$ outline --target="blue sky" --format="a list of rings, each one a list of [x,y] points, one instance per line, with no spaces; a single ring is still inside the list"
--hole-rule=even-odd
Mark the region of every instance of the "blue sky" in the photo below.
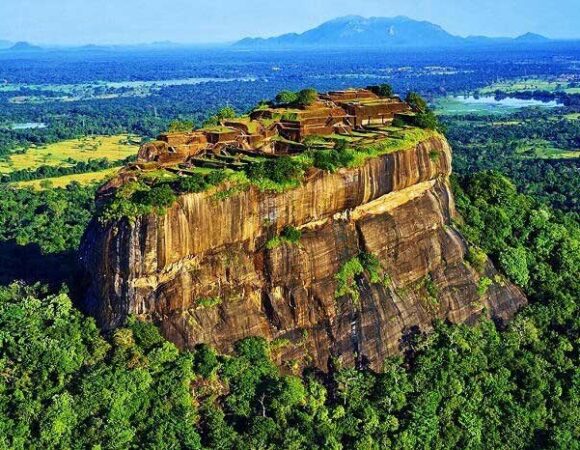
[[[344,15],[385,16],[406,15],[415,19],[428,20],[442,26],[451,33],[461,35],[515,36],[530,31],[556,38],[580,38],[580,0],[168,0],[0,0],[0,38],[15,41],[24,40],[42,44],[137,43],[169,40],[174,42],[195,43],[226,42],[249,36],[270,36],[293,31],[301,32],[329,19]]]

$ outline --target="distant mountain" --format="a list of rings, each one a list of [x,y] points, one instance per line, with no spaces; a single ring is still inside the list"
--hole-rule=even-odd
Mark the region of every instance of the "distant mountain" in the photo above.
[[[27,42],[18,42],[8,49],[11,51],[20,51],[18,52],[27,51],[41,50],[41,47],[36,46],[31,44]]]
[[[534,33],[527,33],[525,34],[520,36],[514,39],[514,41],[522,43],[539,43],[546,42],[550,41],[550,39],[544,36]]]
[[[445,47],[471,45],[482,45],[498,43],[521,43],[542,42],[548,38],[529,33],[516,39],[506,38],[473,37],[465,38],[452,35],[439,26],[426,21],[418,21],[402,16],[391,18],[351,16],[345,16],[326,22],[315,28],[300,34],[292,33],[270,38],[246,38],[233,44],[238,47],[271,49],[313,47],[327,47],[331,48],[342,47],[392,48],[403,47]]]

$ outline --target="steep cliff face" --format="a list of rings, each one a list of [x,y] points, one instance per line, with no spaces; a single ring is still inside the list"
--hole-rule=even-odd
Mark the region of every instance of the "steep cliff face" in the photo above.
[[[403,351],[407,337],[418,330],[428,330],[436,317],[456,323],[473,321],[485,311],[497,320],[507,320],[527,301],[516,287],[502,280],[489,261],[478,271],[465,262],[467,245],[451,222],[455,214],[448,178],[451,168],[451,151],[444,138],[436,136],[411,148],[369,160],[361,167],[331,174],[316,170],[310,172],[301,187],[281,194],[264,193],[252,188],[218,200],[212,191],[185,195],[162,216],[153,215],[102,225],[95,220],[88,229],[81,249],[82,261],[92,281],[84,305],[106,327],[118,327],[129,314],[158,323],[167,338],[184,347],[206,342],[222,351],[230,351],[235,341],[248,336],[261,336],[277,342],[279,362],[311,363],[325,371],[332,357],[340,358],[345,365],[368,364],[377,370],[386,356]],[[336,296],[338,284],[337,275],[360,254],[373,255],[380,263],[381,280],[366,271],[353,277],[352,295]],[[288,225],[302,230],[301,241],[272,247],[265,244]]]

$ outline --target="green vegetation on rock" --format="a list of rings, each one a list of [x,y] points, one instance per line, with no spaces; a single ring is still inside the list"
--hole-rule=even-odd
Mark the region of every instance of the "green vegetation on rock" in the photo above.
[[[366,273],[370,282],[376,284],[381,284],[387,287],[391,284],[391,279],[381,265],[377,256],[367,252],[362,252],[358,255],[348,260],[341,266],[339,272],[334,276],[337,283],[335,294],[335,298],[339,298],[345,296],[349,296],[356,305],[360,300],[360,294],[358,286],[358,278]]]
[[[284,244],[299,244],[302,234],[302,232],[296,228],[292,226],[285,226],[279,236],[277,236],[267,241],[266,248],[271,250],[276,248]]]
[[[366,88],[375,94],[381,97],[387,97],[385,98],[391,97],[394,95],[394,91],[391,85],[387,84],[382,84],[378,85],[375,85],[369,86]]]
[[[317,99],[318,95],[316,90],[311,88],[307,88],[297,92],[288,91],[286,90],[281,92],[277,94],[275,99],[276,103],[280,105],[284,105],[292,107],[298,107],[302,108],[310,105],[314,103]]]

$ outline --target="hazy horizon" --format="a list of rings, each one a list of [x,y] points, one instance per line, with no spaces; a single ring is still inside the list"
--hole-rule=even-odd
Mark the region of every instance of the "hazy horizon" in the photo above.
[[[542,0],[511,0],[501,3],[494,0],[412,0],[405,3],[391,0],[364,0],[357,3],[343,0],[322,0],[315,2],[308,0],[295,0],[290,11],[286,3],[257,0],[242,2],[231,0],[176,0],[170,8],[160,3],[126,0],[121,4],[112,0],[3,0],[0,6],[0,40],[25,41],[42,45],[62,45],[113,44],[126,45],[168,41],[185,44],[221,44],[249,37],[268,37],[291,32],[302,32],[339,16],[352,15],[390,17],[404,15],[416,20],[426,20],[441,26],[450,33],[461,36],[476,35],[495,37],[513,37],[529,32],[541,34],[554,39],[580,39],[576,24],[580,16],[577,0],[560,0],[558,9]]]

